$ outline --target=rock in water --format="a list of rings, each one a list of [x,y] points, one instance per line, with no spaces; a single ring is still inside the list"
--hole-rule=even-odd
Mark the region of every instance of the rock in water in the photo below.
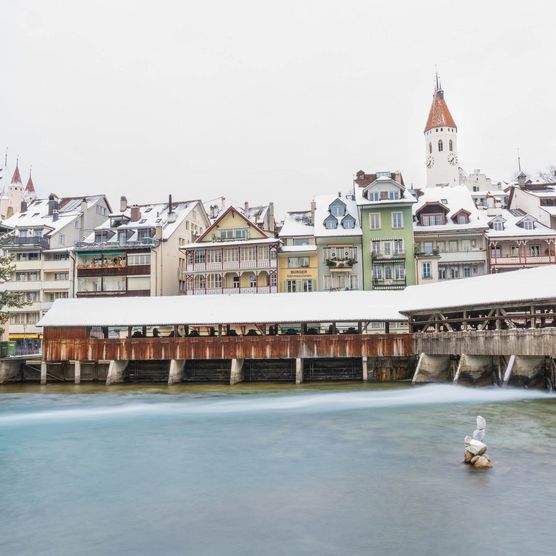
[[[473,457],[472,465],[476,468],[483,469],[488,468],[492,468],[492,464],[490,460],[487,456],[483,455],[481,455],[474,458]]]
[[[473,433],[473,439],[476,440],[480,441],[482,442],[484,440],[486,432],[484,429],[476,429]]]
[[[487,446],[482,441],[472,439],[466,449],[468,451],[474,455],[481,455],[485,453],[487,449]]]
[[[478,456],[473,456],[470,451],[465,450],[464,455],[464,463],[472,463],[472,460],[476,457],[480,457]]]
[[[477,416],[476,421],[476,425],[478,430],[482,430],[486,431],[486,419],[481,416]]]

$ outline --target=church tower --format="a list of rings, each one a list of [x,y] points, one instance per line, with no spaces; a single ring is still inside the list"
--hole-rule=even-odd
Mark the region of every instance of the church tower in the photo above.
[[[427,176],[427,187],[433,187],[437,185],[459,185],[459,173],[457,147],[457,127],[445,101],[438,74],[436,75],[435,91],[424,133],[425,139]]]

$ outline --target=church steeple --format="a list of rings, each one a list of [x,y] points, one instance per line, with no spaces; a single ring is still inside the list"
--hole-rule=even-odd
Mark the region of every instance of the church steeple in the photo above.
[[[21,177],[18,165],[18,158],[16,161],[16,167],[11,180],[11,184],[17,185],[15,184],[17,184],[21,185],[22,183]]]
[[[446,185],[459,185],[459,172],[457,152],[457,127],[444,98],[444,94],[438,74],[436,72],[434,94],[424,132],[426,147],[427,186]]]
[[[29,171],[29,176],[25,189],[25,193],[26,197],[33,198],[37,195],[36,194],[33,181],[32,180],[32,172],[31,167]]]

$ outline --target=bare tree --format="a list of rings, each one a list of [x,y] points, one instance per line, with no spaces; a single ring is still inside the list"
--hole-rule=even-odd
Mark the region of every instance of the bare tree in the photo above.
[[[556,183],[556,165],[549,165],[546,169],[539,171],[536,176],[536,180],[541,183]]]

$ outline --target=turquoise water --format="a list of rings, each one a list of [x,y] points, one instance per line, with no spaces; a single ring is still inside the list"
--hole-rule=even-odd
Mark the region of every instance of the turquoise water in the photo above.
[[[135,387],[54,386],[0,387],[0,554],[11,555],[183,555],[519,555],[556,554],[556,524],[553,511],[556,492],[556,401],[546,394],[523,390],[466,389],[452,386],[374,387],[365,385],[240,387]],[[478,471],[461,464],[464,435],[471,433],[477,413],[487,417],[489,452],[496,466],[490,471]]]

